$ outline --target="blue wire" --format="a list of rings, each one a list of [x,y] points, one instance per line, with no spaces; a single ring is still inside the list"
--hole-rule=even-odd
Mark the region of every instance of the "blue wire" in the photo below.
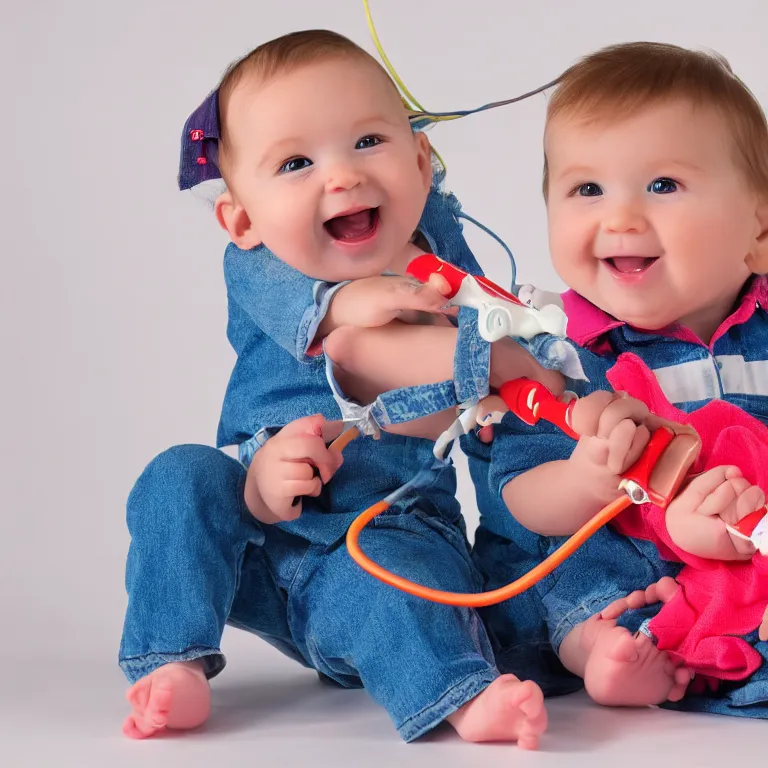
[[[485,232],[500,244],[506,252],[510,259],[512,271],[511,283],[513,286],[516,282],[516,264],[514,256],[507,244],[493,231],[472,217],[460,210],[457,214],[458,217],[466,219]]]

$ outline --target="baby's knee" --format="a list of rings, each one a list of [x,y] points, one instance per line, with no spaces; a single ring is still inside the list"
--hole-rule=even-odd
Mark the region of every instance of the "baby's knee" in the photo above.
[[[169,448],[154,458],[143,471],[133,491],[143,487],[154,488],[187,487],[205,482],[205,479],[228,469],[233,460],[220,451],[209,446],[189,444]]]
[[[146,467],[134,486],[128,498],[127,508],[129,528],[134,528],[138,524],[149,524],[156,529],[161,526],[177,526],[192,516],[197,517],[208,512],[220,514],[222,506],[230,506],[238,510],[238,494],[245,471],[240,464],[222,452],[209,446],[187,444],[173,447],[156,456]]]
[[[365,553],[384,569],[413,583],[449,592],[476,592],[482,587],[482,578],[470,556],[469,546],[458,528],[445,521],[432,519],[415,512],[405,515],[392,517],[364,531],[360,544]],[[390,586],[367,577],[360,567],[355,565],[355,575],[359,578],[361,590],[368,590],[367,601],[373,604],[399,599],[412,602],[405,594],[396,592]],[[351,573],[347,583],[353,581]]]

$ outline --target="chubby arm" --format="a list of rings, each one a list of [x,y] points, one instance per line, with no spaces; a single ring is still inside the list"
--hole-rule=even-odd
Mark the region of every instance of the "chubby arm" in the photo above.
[[[429,325],[416,325],[394,321],[385,326],[372,328],[341,327],[326,338],[326,352],[338,366],[336,374],[342,389],[360,402],[371,402],[381,393],[401,388],[443,382],[453,378],[459,329],[446,322]],[[563,392],[564,380],[561,374],[544,368],[526,351],[511,339],[503,339],[490,346],[490,388],[496,388],[509,379],[524,377],[541,381],[554,391]],[[449,426],[456,417],[456,408],[436,415],[389,427],[386,431],[434,439]]]
[[[502,490],[502,497],[509,511],[523,526],[536,533],[547,536],[561,536],[573,534],[604,506],[620,496],[618,482],[610,472],[600,476],[595,472],[588,472],[573,456],[569,459],[547,462],[519,475],[507,483]]]
[[[395,321],[385,326],[376,328],[341,327],[326,339],[326,350],[330,357],[349,378],[350,383],[366,379],[374,383],[379,393],[402,387],[441,382],[452,378],[458,329],[449,324],[415,325]],[[543,382],[552,392],[563,393],[564,379],[560,373],[543,368],[529,353],[511,339],[505,338],[491,345],[490,388],[495,389],[508,380],[523,377]]]

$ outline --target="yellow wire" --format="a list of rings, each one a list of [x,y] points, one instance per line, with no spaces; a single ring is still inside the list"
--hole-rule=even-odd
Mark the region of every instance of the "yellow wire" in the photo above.
[[[364,4],[367,22],[372,39],[379,55],[393,80],[394,80],[404,97],[404,101],[407,107],[414,113],[413,117],[417,117],[421,114],[429,116],[431,121],[435,122],[458,119],[465,116],[458,114],[450,115],[432,116],[420,103],[412,94],[398,74],[385,52],[378,36],[372,17],[369,4],[369,0],[363,0]]]
[[[413,106],[422,112],[426,111],[424,108],[416,99],[405,85],[395,70],[384,51],[374,25],[370,9],[368,0],[363,0],[369,29],[371,35],[375,46],[384,64],[395,82],[401,91],[410,102],[409,106]]]
[[[369,0],[363,0],[368,25],[371,36],[378,53],[387,70],[404,97],[404,102],[409,111],[414,112],[417,110],[423,113],[428,112],[424,108],[413,95],[404,83],[398,74],[384,51],[373,22],[369,4]],[[436,148],[432,145],[432,151],[443,169],[447,170],[446,164],[439,153]],[[429,118],[434,122],[441,121],[447,119],[456,119],[452,116],[447,116],[443,118]],[[456,118],[461,117],[457,115]]]
[[[375,28],[370,10],[369,0],[363,0],[368,26],[375,46],[387,70],[401,92],[403,103],[410,112],[410,119],[426,119],[432,123],[454,120],[466,117],[468,113],[450,113],[437,115],[428,111],[416,100],[397,73],[384,51]],[[486,105],[488,109],[516,102],[556,85],[560,81],[557,79],[526,94],[504,101]],[[474,110],[471,114],[479,110]]]

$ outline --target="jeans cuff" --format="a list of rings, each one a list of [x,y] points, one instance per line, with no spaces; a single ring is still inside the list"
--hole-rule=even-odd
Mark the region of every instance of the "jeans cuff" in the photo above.
[[[213,678],[223,670],[226,664],[226,659],[219,649],[199,647],[194,647],[178,653],[158,653],[152,652],[139,656],[120,659],[119,664],[131,685],[148,675],[156,669],[169,663],[191,661],[200,659],[204,667],[204,671],[207,679]]]
[[[385,427],[406,422],[456,407],[458,404],[455,399],[453,382],[449,380],[443,382],[410,386],[384,393],[377,398],[372,407],[371,414],[376,424]]]
[[[250,465],[256,452],[265,445],[269,438],[278,432],[279,428],[262,427],[249,439],[238,445],[238,461],[247,469]]]
[[[600,611],[619,598],[624,596],[625,592],[616,592],[611,595],[580,604],[574,609],[558,619],[553,631],[552,623],[548,622],[550,629],[550,642],[553,648],[558,655],[560,646],[567,635],[578,625],[582,623]]]
[[[412,742],[434,728],[459,709],[486,689],[500,674],[495,667],[489,667],[466,677],[448,690],[435,702],[429,705],[400,725],[396,724],[398,733],[405,742]]]

